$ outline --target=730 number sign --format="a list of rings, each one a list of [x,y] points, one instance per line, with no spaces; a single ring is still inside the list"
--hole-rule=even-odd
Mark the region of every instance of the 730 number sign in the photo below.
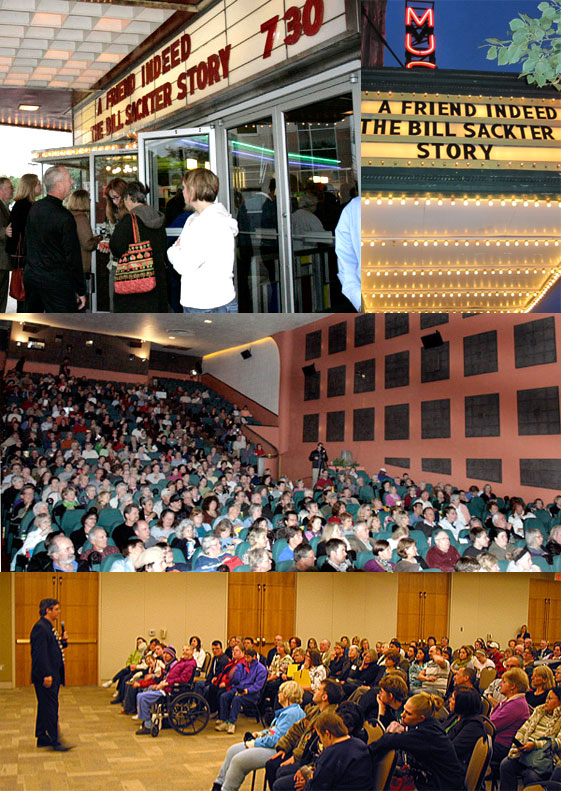
[[[287,10],[282,18],[286,25],[286,35],[282,43],[288,46],[296,44],[302,36],[314,36],[321,28],[324,18],[324,0],[307,0],[302,8],[291,6]],[[266,39],[262,58],[268,58],[272,52],[280,16],[276,15],[262,24],[260,28],[262,33],[266,33]]]

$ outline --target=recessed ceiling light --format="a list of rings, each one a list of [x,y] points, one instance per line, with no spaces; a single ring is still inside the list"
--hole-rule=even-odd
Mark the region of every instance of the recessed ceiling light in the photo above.
[[[171,335],[169,337],[168,335],[169,339],[173,339],[171,340],[175,339],[175,336]]]
[[[213,323],[212,320],[208,319],[206,319],[205,318],[204,323],[211,324]]]
[[[33,112],[38,110],[40,106],[38,105],[28,105],[22,104],[20,105],[19,105],[18,109],[22,111]]]

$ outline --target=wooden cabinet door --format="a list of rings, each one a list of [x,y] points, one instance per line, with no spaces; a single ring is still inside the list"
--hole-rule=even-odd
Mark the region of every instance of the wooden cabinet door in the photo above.
[[[228,581],[228,637],[233,635],[250,636],[255,640],[260,652],[265,655],[274,643],[274,635],[281,633],[286,640],[293,634],[295,614],[295,575],[286,573],[265,575],[259,573],[233,574]]]
[[[449,588],[449,582],[448,575],[429,574],[425,575],[421,574],[399,574],[397,629],[397,637],[402,643],[414,640],[425,639],[430,635],[436,636],[437,640],[448,632]]]
[[[552,641],[561,639],[561,584],[551,579],[530,579],[528,614],[528,627],[534,643],[537,644],[542,638]]]
[[[61,620],[64,621],[70,644],[65,652],[66,686],[97,685],[98,589],[98,575],[93,573],[60,574],[44,573],[15,574],[16,640],[16,686],[30,686],[31,663],[29,635],[33,626],[39,617],[39,602],[46,598],[59,599],[61,606]],[[56,628],[60,631],[60,623],[55,623]]]

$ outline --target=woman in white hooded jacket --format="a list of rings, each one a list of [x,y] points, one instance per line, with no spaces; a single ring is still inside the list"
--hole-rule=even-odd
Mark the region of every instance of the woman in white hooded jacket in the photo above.
[[[208,169],[198,168],[186,173],[183,180],[183,192],[185,200],[195,211],[188,219],[176,243],[168,249],[168,257],[175,270],[182,276],[180,301],[185,313],[201,312],[238,313],[238,308],[234,282],[235,238],[238,232],[238,225],[222,204],[214,202],[218,193],[219,185],[218,177]]]

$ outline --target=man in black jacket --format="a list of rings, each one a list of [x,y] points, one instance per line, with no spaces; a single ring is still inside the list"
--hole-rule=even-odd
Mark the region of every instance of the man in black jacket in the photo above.
[[[322,470],[327,468],[328,455],[322,443],[321,442],[317,444],[316,449],[311,452],[309,459],[312,463],[312,487],[315,487]]]
[[[31,679],[36,691],[37,703],[36,733],[37,747],[50,747],[56,751],[63,752],[72,748],[60,743],[58,731],[58,695],[60,686],[65,684],[64,649],[67,645],[66,632],[60,637],[54,626],[60,615],[60,603],[55,599],[48,598],[41,601],[39,607],[40,618],[34,625],[30,635],[32,668]]]
[[[195,681],[194,687],[195,691],[207,698],[207,691],[212,684],[217,684],[219,680],[229,662],[229,657],[224,653],[222,644],[220,640],[214,640],[211,645],[212,653],[213,657],[206,673],[206,679]]]
[[[26,295],[26,309],[30,312],[75,312],[85,306],[86,288],[82,262],[81,250],[75,218],[61,203],[72,191],[73,183],[69,170],[62,166],[53,166],[46,171],[43,180],[48,195],[35,203],[30,210],[26,226],[25,239],[26,264],[24,272],[24,280]]]

